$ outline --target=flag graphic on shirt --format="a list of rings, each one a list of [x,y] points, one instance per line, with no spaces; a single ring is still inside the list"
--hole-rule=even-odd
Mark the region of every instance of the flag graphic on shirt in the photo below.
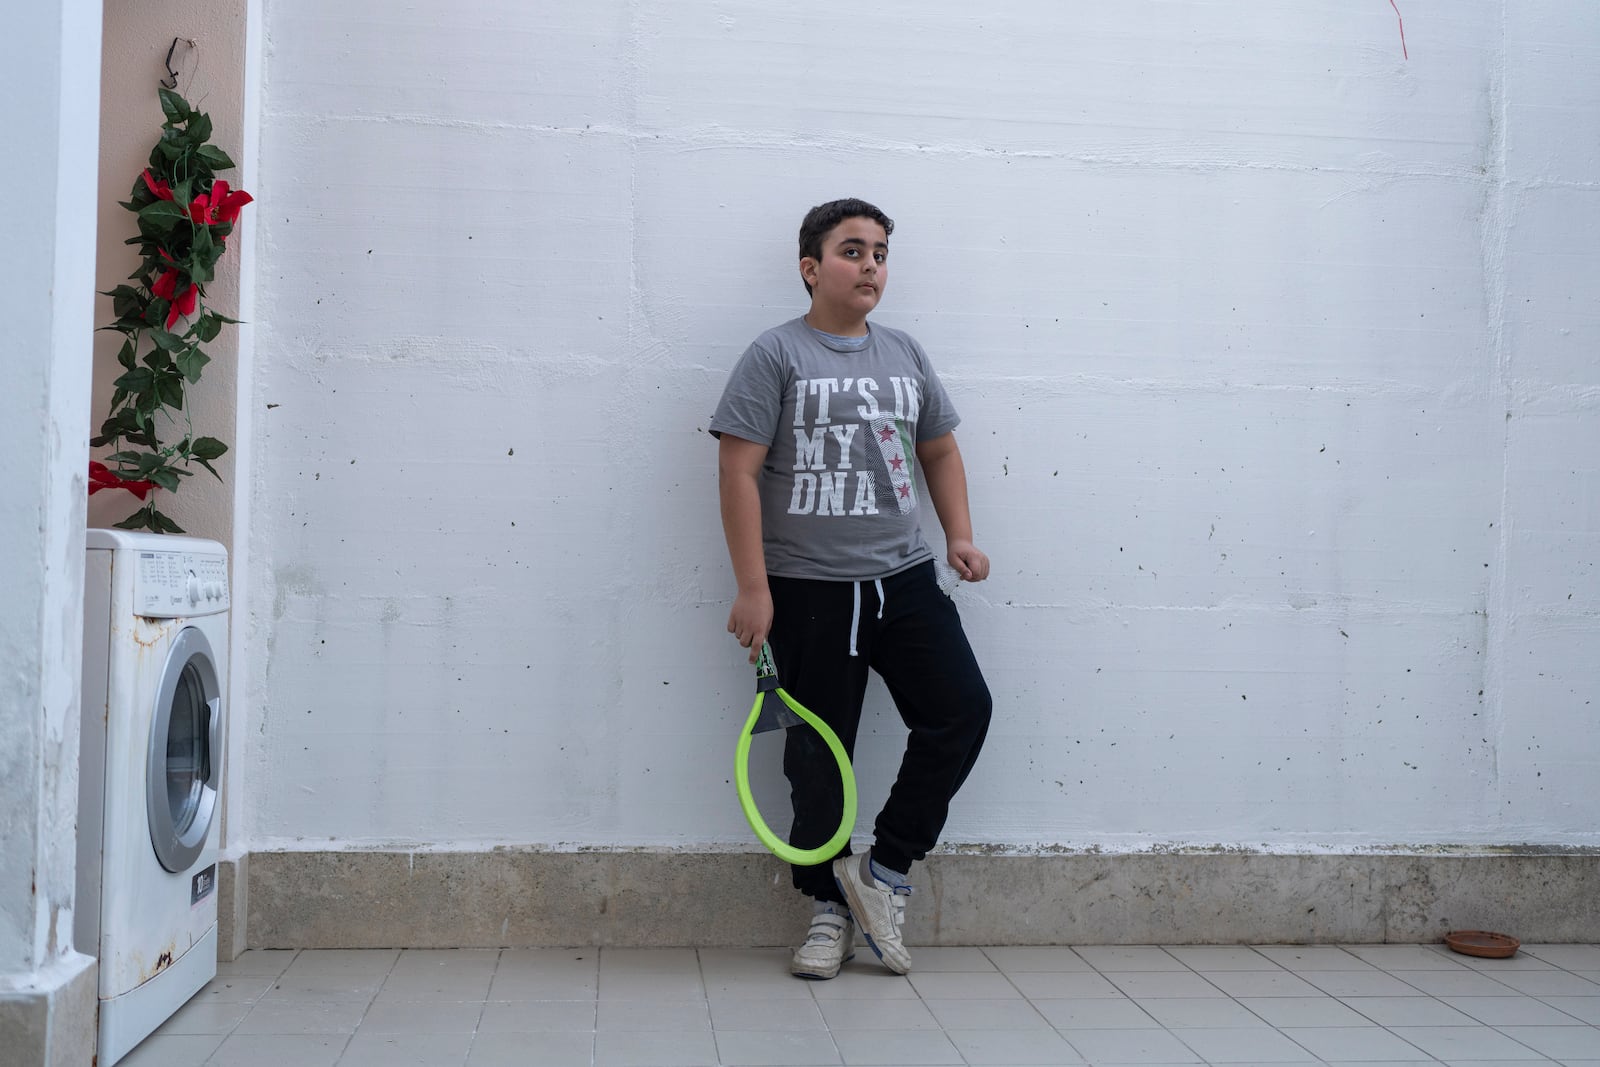
[[[913,474],[913,451],[894,416],[880,415],[869,422],[873,437],[877,443],[888,473],[894,499],[901,514],[907,514],[916,507],[916,493]]]

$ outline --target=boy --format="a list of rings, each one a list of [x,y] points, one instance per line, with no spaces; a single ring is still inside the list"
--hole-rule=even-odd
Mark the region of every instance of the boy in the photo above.
[[[770,641],[785,689],[827,722],[852,753],[870,666],[883,678],[909,733],[905,755],[866,854],[854,858],[847,844],[830,864],[793,868],[794,886],[814,899],[812,927],[790,964],[793,975],[832,979],[851,954],[853,917],[877,957],[894,973],[908,973],[911,962],[901,937],[909,868],[935,845],[952,799],[974,764],[989,723],[992,701],[951,600],[941,592],[919,522],[924,499],[932,503],[945,533],[949,563],[967,582],[986,579],[990,561],[972,542],[964,466],[952,432],[959,418],[922,348],[904,332],[866,323],[884,291],[891,220],[864,200],[848,199],[821,204],[806,215],[799,233],[799,270],[812,303],[807,314],[760,335],[737,362],[710,426],[718,440],[721,514],[738,591],[726,626],[755,661],[763,642]],[[787,730],[784,766],[796,812],[789,840],[798,848],[815,848],[835,833],[842,815],[835,764],[815,730]]]

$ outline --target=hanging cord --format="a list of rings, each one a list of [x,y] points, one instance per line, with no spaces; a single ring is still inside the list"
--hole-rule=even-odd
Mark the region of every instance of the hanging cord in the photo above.
[[[186,43],[192,51],[197,49],[197,43],[192,39],[175,37],[169,49],[164,62],[168,77],[159,81],[161,86],[170,90],[176,90],[178,83],[178,73],[173,67],[172,61],[176,49],[179,43]]]

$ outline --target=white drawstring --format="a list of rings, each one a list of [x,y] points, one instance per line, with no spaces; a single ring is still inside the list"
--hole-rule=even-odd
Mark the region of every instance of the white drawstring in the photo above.
[[[851,657],[858,657],[857,642],[861,612],[861,583],[857,581],[852,583],[853,589],[853,606],[849,653]],[[886,598],[881,580],[874,579],[874,584],[879,602],[876,617],[878,621],[882,619]]]
[[[861,596],[860,581],[852,582],[853,588],[853,603],[852,620],[849,639],[849,655],[857,658],[857,639],[860,613],[861,609]]]

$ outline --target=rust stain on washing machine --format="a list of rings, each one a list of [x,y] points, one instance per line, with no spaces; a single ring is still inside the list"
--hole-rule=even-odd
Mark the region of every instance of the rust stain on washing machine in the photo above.
[[[182,620],[170,619],[152,619],[139,616],[135,618],[132,639],[139,648],[147,651],[154,648],[169,635],[175,624],[181,624]]]
[[[175,941],[170,943],[168,948],[158,955],[152,968],[147,971],[140,967],[139,980],[141,984],[172,965],[175,959],[176,951]]]

